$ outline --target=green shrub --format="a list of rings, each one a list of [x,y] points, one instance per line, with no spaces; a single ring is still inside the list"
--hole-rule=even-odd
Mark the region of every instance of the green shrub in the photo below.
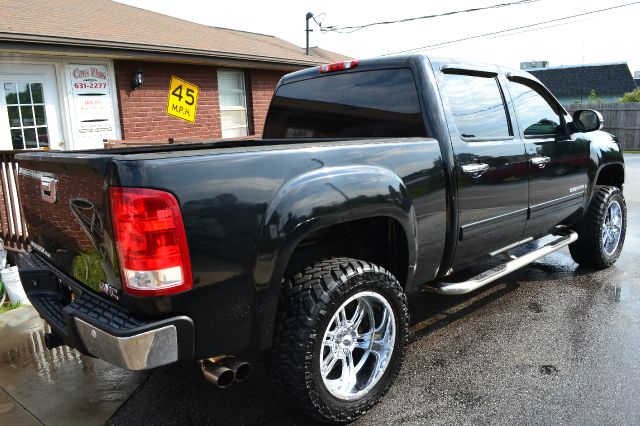
[[[635,103],[640,102],[640,88],[638,88],[633,91],[625,93],[622,99],[621,98],[621,102],[630,103]]]

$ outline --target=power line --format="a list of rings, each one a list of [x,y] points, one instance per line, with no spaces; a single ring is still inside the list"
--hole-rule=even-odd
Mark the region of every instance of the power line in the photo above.
[[[515,32],[489,37],[490,39],[494,39],[506,37],[535,31],[564,26],[586,21],[587,19],[574,20],[576,21],[559,23],[552,25],[543,26]],[[441,48],[445,46],[435,47],[434,49]]]
[[[557,22],[607,11],[621,8],[633,5],[639,4],[640,1],[636,1],[630,3],[614,6],[573,15],[521,26],[472,36],[462,38],[415,48],[384,54],[380,56],[386,56],[395,54],[415,52],[430,49],[437,48],[452,44],[470,40],[509,32],[527,28],[535,27],[546,24]]]
[[[362,29],[375,26],[409,22],[417,20],[429,19],[433,18],[453,15],[457,14],[474,12],[491,9],[507,7],[514,5],[519,5],[537,2],[538,0],[520,0],[514,2],[502,3],[489,6],[472,8],[447,12],[444,13],[428,15],[391,21],[380,21],[362,25],[352,26],[340,26],[336,25],[323,27],[320,22],[316,21],[322,32],[352,33]]]

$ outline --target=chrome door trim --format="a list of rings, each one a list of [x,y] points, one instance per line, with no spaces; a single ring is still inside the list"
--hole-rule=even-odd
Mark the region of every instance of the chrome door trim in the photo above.
[[[564,203],[568,201],[574,200],[579,201],[578,199],[583,199],[585,192],[581,191],[572,194],[551,200],[541,203],[530,206],[530,210],[532,213],[536,211]]]
[[[540,156],[538,157],[534,157],[530,158],[530,162],[534,165],[539,167],[540,168],[544,168],[547,164],[551,162],[551,161],[550,157],[546,156]]]
[[[489,169],[489,165],[485,163],[472,163],[470,164],[465,164],[461,166],[462,171],[467,174],[470,174],[474,178],[478,178]]]

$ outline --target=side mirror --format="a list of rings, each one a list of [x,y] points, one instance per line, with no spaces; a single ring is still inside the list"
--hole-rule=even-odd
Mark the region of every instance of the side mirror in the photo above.
[[[593,110],[578,110],[573,113],[573,122],[578,131],[583,132],[590,132],[602,129],[604,122],[602,115],[598,112]]]

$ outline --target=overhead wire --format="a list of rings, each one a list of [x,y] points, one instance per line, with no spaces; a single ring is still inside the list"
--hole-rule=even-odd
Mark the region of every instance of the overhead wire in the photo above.
[[[580,17],[622,8],[638,4],[640,4],[640,1],[636,1],[614,6],[613,6],[572,15],[539,22],[500,30],[461,38],[429,45],[383,54],[382,56],[386,56],[404,53],[409,53],[432,49],[443,47],[452,44],[485,37],[512,32],[518,30],[530,28],[552,23],[564,21]],[[533,31],[545,28],[534,28],[529,31]]]
[[[520,1],[501,3],[488,6],[477,7],[440,13],[396,20],[382,21],[375,22],[361,25],[345,26],[331,25],[333,26],[322,26],[319,22],[314,19],[323,33],[332,32],[347,34],[351,33],[375,26],[403,23],[419,20],[430,19],[440,17],[449,16],[457,14],[468,13],[486,10],[533,3],[541,0],[518,0]]]

